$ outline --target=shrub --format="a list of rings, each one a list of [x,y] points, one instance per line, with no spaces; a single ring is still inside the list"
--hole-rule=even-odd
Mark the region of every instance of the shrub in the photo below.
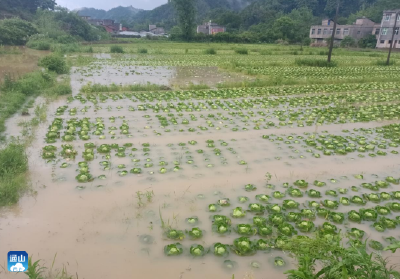
[[[27,43],[27,46],[30,48],[38,50],[50,50],[51,46],[51,44],[50,40],[41,40],[33,41],[29,40]]]
[[[148,50],[144,48],[140,48],[142,49],[138,49],[138,53],[145,54],[149,53],[148,52]]]
[[[357,42],[359,47],[362,48],[375,48],[377,43],[377,40],[375,35],[370,35],[361,39]]]
[[[239,49],[235,49],[235,51],[237,54],[246,55],[248,54],[248,50],[245,48],[237,48]]]
[[[7,45],[24,45],[27,41],[29,36],[38,33],[38,31],[30,22],[16,18],[11,19],[0,20],[0,44]]]
[[[124,53],[124,51],[122,47],[117,45],[114,45],[110,47],[110,52],[113,53]]]
[[[43,67],[49,70],[49,71],[53,71],[57,73],[58,74],[64,74],[69,72],[69,70],[64,59],[64,58],[59,55],[53,54],[50,55],[43,58],[39,61],[39,66]]]
[[[208,48],[210,49],[206,49],[204,52],[204,53],[209,55],[213,55],[217,54],[216,50],[213,48]]]
[[[356,41],[354,40],[355,39],[349,36],[347,36],[341,41],[340,46],[343,47],[354,47],[356,45]]]
[[[336,67],[337,65],[337,63],[332,61],[330,62],[329,62],[325,60],[313,59],[296,59],[295,62],[295,64],[301,66],[320,67]]]

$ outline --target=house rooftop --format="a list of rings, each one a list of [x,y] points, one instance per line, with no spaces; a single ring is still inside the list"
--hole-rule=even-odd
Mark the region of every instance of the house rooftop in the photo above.
[[[395,13],[400,12],[400,9],[395,9],[393,10],[385,10],[382,12],[387,13]]]

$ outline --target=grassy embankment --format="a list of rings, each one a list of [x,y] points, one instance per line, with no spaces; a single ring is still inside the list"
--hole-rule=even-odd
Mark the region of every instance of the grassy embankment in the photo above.
[[[0,84],[0,134],[6,131],[5,121],[17,112],[27,114],[28,109],[32,106],[36,97],[40,95],[47,97],[54,97],[70,94],[71,90],[68,78],[61,82],[57,82],[57,73],[67,73],[68,71],[64,60],[58,56],[52,55],[40,60],[39,64],[45,68],[45,71],[37,71],[23,75],[20,79],[16,79],[11,75],[6,75],[2,84]],[[29,122],[23,123],[22,139],[12,139],[6,140],[2,135],[3,145],[0,151],[0,206],[11,205],[17,202],[22,194],[26,192],[29,188],[29,184],[26,173],[28,169],[28,160],[25,151],[25,145],[29,143],[31,134],[23,132],[28,129],[36,126],[40,123],[46,120],[46,108],[43,104],[34,109],[34,115]]]

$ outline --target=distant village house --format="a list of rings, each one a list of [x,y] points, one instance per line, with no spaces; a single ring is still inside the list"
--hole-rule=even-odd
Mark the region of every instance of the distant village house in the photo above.
[[[380,28],[377,32],[378,35],[377,48],[389,48],[392,42],[393,32],[394,32],[393,44],[392,45],[394,49],[400,49],[400,9],[395,10],[387,10],[383,12],[383,16]],[[394,27],[396,23],[396,28]]]
[[[116,33],[127,30],[127,28],[122,26],[122,24],[118,23],[115,22],[115,20],[109,19],[93,19],[89,16],[79,16],[83,19],[86,20],[89,24],[97,26],[103,26],[109,34],[110,33]]]
[[[356,20],[356,22],[351,25],[341,25],[337,24],[335,33],[334,38],[335,43],[340,43],[345,37],[349,36],[357,40],[361,39],[372,34],[378,36],[379,32],[380,25],[374,22],[367,18],[363,17]],[[327,40],[331,38],[333,32],[334,20],[330,19],[323,20],[321,25],[311,26],[310,31],[310,39],[317,43],[326,43]]]
[[[158,35],[165,34],[165,32],[164,28],[160,27],[158,27],[155,25],[149,25],[149,32],[153,34]]]
[[[218,23],[212,23],[211,21],[206,23],[205,23],[202,25],[197,26],[197,33],[202,33],[208,35],[214,35],[218,33],[221,33],[226,32],[226,28],[217,24]]]

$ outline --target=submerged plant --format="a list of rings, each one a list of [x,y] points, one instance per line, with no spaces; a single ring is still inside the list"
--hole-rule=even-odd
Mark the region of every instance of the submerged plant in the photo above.
[[[236,232],[241,235],[247,236],[251,236],[256,234],[257,232],[257,230],[250,225],[248,224],[238,224],[236,227]]]
[[[190,254],[195,257],[200,257],[204,256],[207,252],[207,250],[205,250],[205,248],[201,245],[200,245],[195,244],[190,247]]]
[[[233,246],[231,246],[232,249],[237,255],[242,256],[246,256],[255,254],[257,250],[254,242],[250,241],[250,239],[246,237],[241,237],[236,239],[235,239],[233,243]]]
[[[241,218],[246,216],[246,212],[241,208],[243,207],[237,207],[233,210],[232,217],[237,218]]]
[[[164,254],[168,256],[175,256],[179,255],[183,253],[183,248],[181,244],[180,243],[176,243],[174,244],[166,245],[164,248]]]
[[[228,246],[220,243],[215,243],[214,246],[214,255],[221,257],[224,257],[228,256],[229,252],[227,247]]]
[[[184,232],[180,230],[170,229],[165,232],[165,236],[170,239],[175,240],[183,240],[185,237]]]

